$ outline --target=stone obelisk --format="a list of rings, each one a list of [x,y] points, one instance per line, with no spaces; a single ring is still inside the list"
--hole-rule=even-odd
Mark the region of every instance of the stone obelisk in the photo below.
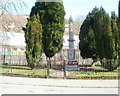
[[[69,21],[69,40],[68,38],[69,44],[68,57],[68,61],[74,61],[75,57],[75,53],[74,44],[74,40],[75,42],[74,38],[73,25],[73,20],[72,16],[70,16]]]
[[[74,38],[73,23],[72,15],[71,17],[70,15],[69,22],[69,40],[68,38],[69,43],[68,56],[68,62],[66,66],[66,70],[71,71],[79,71],[78,63],[75,59],[75,55],[74,42],[75,41]]]

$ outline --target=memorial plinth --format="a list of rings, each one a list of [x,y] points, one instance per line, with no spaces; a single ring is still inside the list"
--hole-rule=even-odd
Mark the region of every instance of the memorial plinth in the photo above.
[[[79,69],[78,62],[76,61],[69,61],[67,65],[66,66],[66,70],[69,71],[79,71]]]

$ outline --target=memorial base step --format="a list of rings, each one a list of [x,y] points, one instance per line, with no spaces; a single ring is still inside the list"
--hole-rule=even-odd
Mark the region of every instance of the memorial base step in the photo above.
[[[66,70],[69,71],[79,71],[81,69],[77,66],[79,65],[66,65]]]

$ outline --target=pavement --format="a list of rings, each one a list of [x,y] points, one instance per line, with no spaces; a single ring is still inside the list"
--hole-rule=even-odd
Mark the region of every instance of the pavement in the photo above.
[[[36,78],[14,77],[4,76],[0,76],[0,86],[1,94],[118,94],[118,80],[82,80],[66,79],[46,79]]]

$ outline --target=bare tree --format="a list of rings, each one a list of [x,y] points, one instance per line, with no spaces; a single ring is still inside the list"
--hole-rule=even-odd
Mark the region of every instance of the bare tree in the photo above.
[[[24,0],[0,0],[0,10],[9,14],[13,12],[13,11],[17,13],[18,15],[19,13],[18,9],[23,9],[24,7],[28,7],[27,6],[24,2]],[[1,15],[2,15],[2,14],[1,13]]]
[[[19,15],[19,10],[23,10],[22,9],[27,7],[25,3],[23,2],[25,1],[17,0],[0,0],[0,48],[1,50],[0,51],[4,51],[3,52],[5,51],[5,46],[4,48],[5,43],[9,38],[8,34],[6,33],[10,31],[10,29],[14,27],[15,26],[11,26],[11,24],[15,22],[15,17],[14,19],[13,15],[11,15],[13,12],[18,14],[16,15]],[[7,20],[9,18],[5,18],[5,14],[6,15],[10,18],[11,18],[11,21]],[[4,58],[3,63],[5,63],[5,53],[3,57]],[[15,25],[18,26],[20,25]]]

